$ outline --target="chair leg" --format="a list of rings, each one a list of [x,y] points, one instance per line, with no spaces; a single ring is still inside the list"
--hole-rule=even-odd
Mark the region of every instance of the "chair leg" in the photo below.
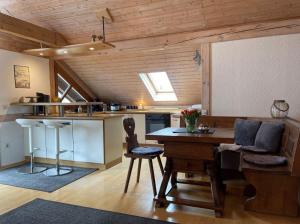
[[[160,156],[158,155],[157,157],[159,165],[162,175],[164,175],[164,170]]]
[[[138,167],[137,178],[137,183],[139,183],[140,175],[141,166],[142,162],[142,159],[140,158],[138,163]]]
[[[153,192],[154,196],[155,196],[157,195],[156,186],[154,172],[153,166],[152,159],[147,160],[149,161],[149,165],[151,177],[152,182]]]
[[[131,158],[130,164],[128,172],[125,186],[124,193],[127,193],[127,191],[130,179],[133,166],[134,162],[134,158]]]

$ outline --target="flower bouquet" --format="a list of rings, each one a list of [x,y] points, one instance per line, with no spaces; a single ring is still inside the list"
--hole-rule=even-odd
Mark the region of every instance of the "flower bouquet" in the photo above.
[[[191,109],[191,110],[186,109],[181,112],[181,113],[185,121],[186,125],[186,129],[188,133],[192,133],[197,130],[198,118],[200,117],[200,113],[196,110],[195,109]]]

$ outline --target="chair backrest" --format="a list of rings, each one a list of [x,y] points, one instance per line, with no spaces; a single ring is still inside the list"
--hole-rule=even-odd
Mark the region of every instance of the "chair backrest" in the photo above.
[[[131,150],[139,146],[139,144],[137,140],[137,136],[134,132],[135,128],[135,122],[133,118],[127,118],[123,120],[123,125],[125,130],[127,134],[126,140],[127,146],[127,153],[131,153]]]

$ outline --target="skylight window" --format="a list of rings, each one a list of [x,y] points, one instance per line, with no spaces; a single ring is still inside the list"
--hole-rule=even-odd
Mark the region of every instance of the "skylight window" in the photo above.
[[[177,101],[177,98],[173,88],[166,72],[155,72],[151,73],[140,73],[140,78],[141,78],[152,97],[154,101]]]

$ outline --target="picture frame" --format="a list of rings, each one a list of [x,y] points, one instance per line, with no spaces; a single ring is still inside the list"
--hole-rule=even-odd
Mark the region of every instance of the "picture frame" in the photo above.
[[[23,88],[30,89],[30,75],[29,66],[14,65],[14,74],[15,84],[15,88]]]

